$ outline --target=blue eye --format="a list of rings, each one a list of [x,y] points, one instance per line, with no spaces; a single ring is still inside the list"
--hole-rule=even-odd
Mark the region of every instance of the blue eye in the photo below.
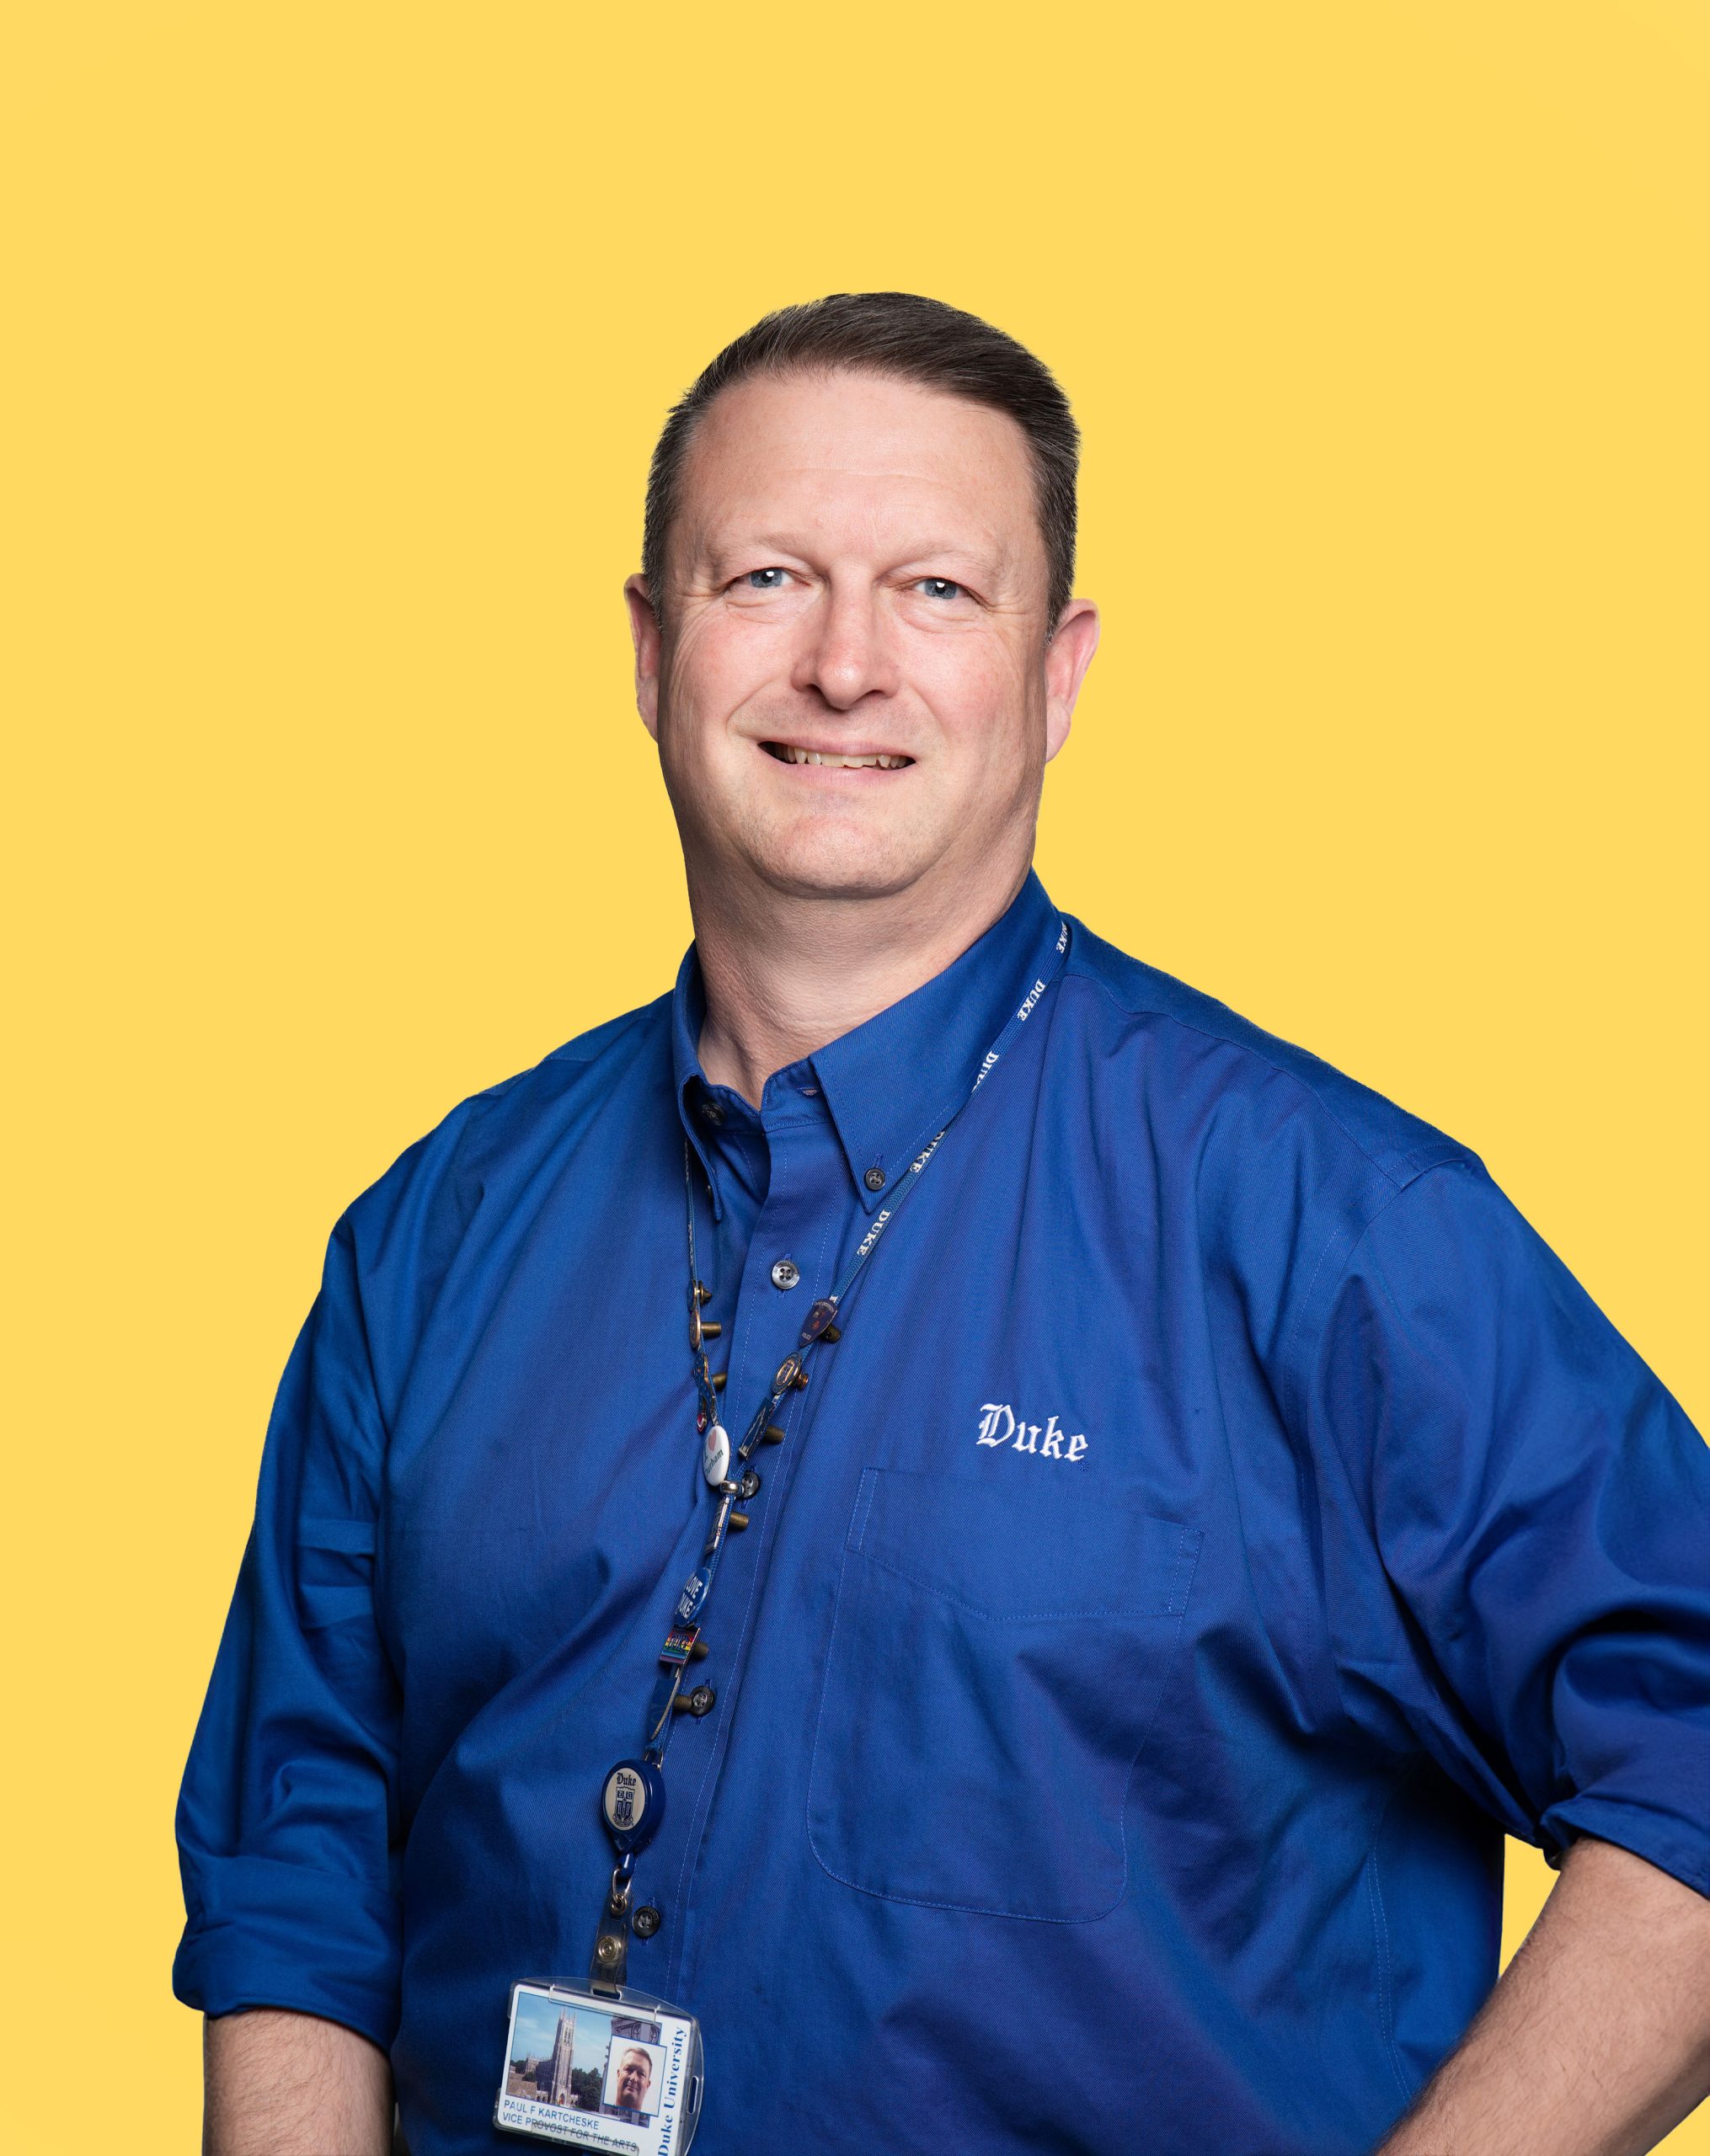
[[[953,600],[961,595],[962,586],[950,580],[936,577],[920,579],[917,587],[924,591],[929,597],[942,600]]]
[[[743,580],[750,588],[758,590],[776,590],[780,589],[788,573],[778,568],[771,567],[747,573]]]

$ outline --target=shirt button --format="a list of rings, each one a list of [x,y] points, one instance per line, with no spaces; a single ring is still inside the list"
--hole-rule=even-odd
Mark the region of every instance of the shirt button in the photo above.
[[[794,1262],[787,1258],[781,1258],[772,1266],[770,1276],[774,1287],[780,1290],[789,1290],[799,1283],[800,1276],[799,1270]]]
[[[703,1121],[713,1125],[721,1124],[724,1119],[724,1112],[717,1103],[708,1101],[702,1103],[699,1112]]]
[[[884,1187],[886,1177],[882,1168],[875,1165],[864,1172],[863,1181],[868,1190],[877,1193]]]
[[[655,1935],[660,1929],[662,1923],[661,1912],[653,1905],[644,1905],[636,1909],[632,1919],[632,1928],[637,1937],[649,1939]]]
[[[709,1685],[703,1684],[697,1687],[689,1694],[687,1705],[689,1713],[697,1719],[709,1713],[716,1703],[716,1691]]]

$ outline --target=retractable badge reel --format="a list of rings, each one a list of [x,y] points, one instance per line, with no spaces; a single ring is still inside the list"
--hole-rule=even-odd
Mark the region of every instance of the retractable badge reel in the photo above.
[[[525,1982],[512,1988],[505,2064],[494,2116],[499,2130],[567,2148],[602,2151],[614,2156],[683,2156],[693,2139],[700,2110],[703,2077],[701,2031],[695,2017],[624,1983],[633,1864],[663,1822],[665,1784],[656,1764],[642,1757],[623,1759],[609,1771],[600,1792],[600,1817],[617,1857],[596,1944],[592,1973],[586,1987]]]

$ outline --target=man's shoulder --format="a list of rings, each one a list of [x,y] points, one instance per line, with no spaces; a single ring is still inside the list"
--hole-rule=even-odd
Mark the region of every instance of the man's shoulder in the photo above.
[[[1363,1156],[1380,1177],[1398,1187],[1443,1161],[1474,1160],[1469,1148],[1320,1057],[1248,1020],[1221,1001],[1123,951],[1077,923],[1069,973],[1101,992],[1106,1011],[1141,1054],[1138,1075],[1142,1085],[1171,1093],[1190,1114],[1216,1112],[1221,1126],[1270,1145],[1286,1131],[1312,1130],[1331,1145]]]
[[[670,993],[601,1023],[549,1052],[539,1062],[466,1097],[431,1129],[410,1145],[349,1209],[352,1225],[373,1232],[403,1210],[424,1207],[462,1210],[486,1179],[503,1163],[522,1161],[548,1149],[579,1118],[623,1085],[633,1083],[638,1063],[669,1070]]]

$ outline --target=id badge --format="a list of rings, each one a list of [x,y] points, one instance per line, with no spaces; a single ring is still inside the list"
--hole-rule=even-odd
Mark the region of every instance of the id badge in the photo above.
[[[565,2148],[604,2152],[606,2156],[685,2156],[694,2134],[702,2101],[702,2036],[695,2018],[647,1995],[625,1988],[609,1996],[572,1986],[522,1981],[512,1987],[505,2056],[494,2117],[497,2129]]]

